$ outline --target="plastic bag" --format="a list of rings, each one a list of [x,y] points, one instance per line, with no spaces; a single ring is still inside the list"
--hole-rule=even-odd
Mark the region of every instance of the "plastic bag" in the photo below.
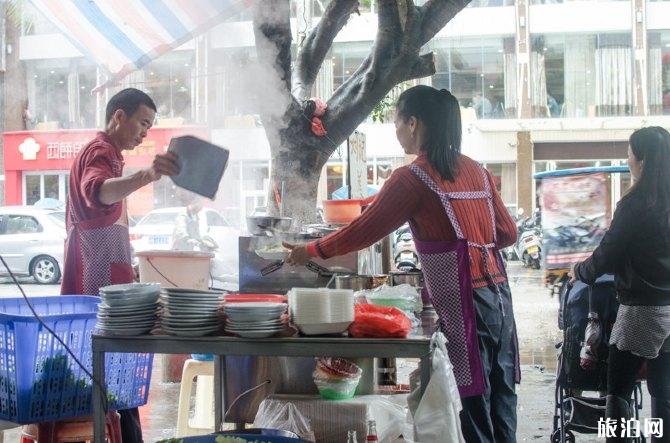
[[[379,305],[396,307],[404,311],[420,313],[423,307],[421,296],[415,287],[408,284],[402,284],[395,286],[382,285],[366,293],[366,297],[369,303]]]
[[[453,372],[453,366],[450,361],[446,347],[447,340],[442,332],[435,332],[431,339],[431,348],[433,352],[431,360],[431,376],[423,396],[416,403],[420,386],[417,386],[408,399],[408,404],[413,415],[414,426],[414,442],[435,442],[439,441],[452,442],[464,442],[459,415],[462,408],[458,388]]]
[[[408,317],[400,310],[394,307],[379,306],[371,304],[359,304],[355,306],[355,317],[354,321],[349,327],[349,335],[353,337],[398,337],[403,338],[407,336],[412,328],[412,324]]]
[[[260,405],[258,411],[254,420],[253,427],[258,428],[278,429],[295,433],[301,438],[311,442],[315,442],[315,437],[309,421],[299,410],[294,404],[290,403],[279,404],[272,402],[263,401]]]
[[[598,314],[594,312],[589,312],[587,325],[585,331],[584,341],[580,353],[580,365],[583,370],[593,370],[597,369],[599,357],[598,356],[597,350],[601,343],[602,331],[601,325]]]

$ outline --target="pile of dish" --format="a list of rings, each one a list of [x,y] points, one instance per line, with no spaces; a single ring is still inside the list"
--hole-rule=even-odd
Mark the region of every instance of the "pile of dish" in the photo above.
[[[320,394],[323,398],[335,400],[352,398],[354,395],[362,374],[362,369],[350,361],[340,358],[325,357],[317,359],[315,370],[313,374],[313,379],[318,389]]]
[[[220,330],[220,325],[218,314],[218,310],[223,298],[223,292],[219,291],[178,288],[164,288],[160,296],[160,300],[163,307],[161,317],[161,327],[167,334],[179,336],[195,337],[208,335]]]
[[[291,319],[304,335],[340,334],[345,332],[354,319],[354,291],[349,289],[305,288],[292,288],[288,294]]]
[[[96,328],[102,333],[106,335],[133,336],[147,333],[155,326],[157,319],[158,300],[161,289],[159,283],[132,283],[101,287],[99,293],[101,301],[98,307]]]
[[[225,331],[246,338],[263,338],[270,337],[286,329],[288,317],[285,314],[287,306],[285,303],[269,302],[226,302],[223,307],[226,318]]]

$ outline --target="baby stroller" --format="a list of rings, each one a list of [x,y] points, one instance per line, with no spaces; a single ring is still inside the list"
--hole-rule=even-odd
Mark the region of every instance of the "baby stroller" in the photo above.
[[[558,324],[563,333],[563,341],[556,346],[559,351],[555,395],[555,409],[551,439],[552,443],[575,442],[574,433],[594,434],[598,433],[598,421],[605,418],[606,403],[608,343],[619,305],[617,299],[612,275],[601,276],[592,286],[577,281],[571,288],[566,282],[559,293],[559,304]],[[586,331],[590,312],[596,312],[600,325],[599,343],[595,349],[592,366],[587,370],[580,365],[580,353],[584,344]],[[642,407],[642,395],[640,382],[637,382],[633,394],[632,417],[639,420],[639,412]],[[583,396],[584,391],[591,391],[596,395]]]

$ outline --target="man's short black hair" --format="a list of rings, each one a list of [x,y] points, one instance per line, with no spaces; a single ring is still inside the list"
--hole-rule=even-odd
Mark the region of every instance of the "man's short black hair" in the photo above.
[[[142,91],[134,88],[127,88],[114,95],[109,101],[106,107],[106,114],[105,123],[108,125],[115,111],[119,109],[123,110],[126,115],[129,116],[133,115],[142,104],[156,111],[157,109],[155,104],[151,97]]]

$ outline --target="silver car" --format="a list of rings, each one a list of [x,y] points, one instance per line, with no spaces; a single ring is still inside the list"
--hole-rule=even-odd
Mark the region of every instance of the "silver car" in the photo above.
[[[64,212],[38,208],[30,206],[5,206],[0,208],[0,254],[7,263],[12,273],[18,276],[32,276],[39,284],[56,284],[60,279],[63,267],[64,247],[64,242],[66,235]],[[0,263],[0,275],[9,275],[5,266]]]

